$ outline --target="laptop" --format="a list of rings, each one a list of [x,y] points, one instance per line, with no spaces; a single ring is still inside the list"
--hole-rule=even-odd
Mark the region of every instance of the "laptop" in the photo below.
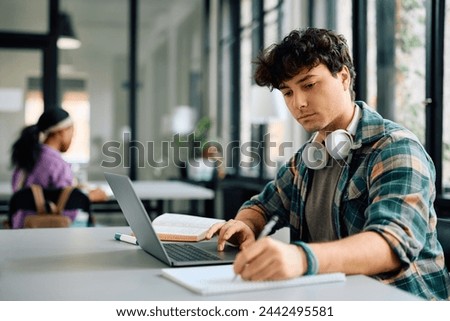
[[[105,173],[105,177],[128,223],[136,237],[139,245],[142,249],[151,255],[170,266],[176,267],[187,266],[229,264],[233,263],[235,256],[239,249],[228,244],[222,252],[217,251],[217,242],[213,241],[206,241],[194,243],[190,242],[161,242],[153,228],[151,220],[144,207],[142,202],[137,195],[131,181],[128,176],[109,173]]]

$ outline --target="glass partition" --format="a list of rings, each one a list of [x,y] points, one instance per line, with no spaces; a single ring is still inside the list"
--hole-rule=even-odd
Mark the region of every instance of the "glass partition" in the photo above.
[[[383,1],[369,0],[368,5],[368,35],[367,39],[368,53],[368,72],[367,76],[368,82],[368,103],[385,117],[403,125],[416,134],[421,142],[425,143],[425,78],[426,12],[425,1]]]

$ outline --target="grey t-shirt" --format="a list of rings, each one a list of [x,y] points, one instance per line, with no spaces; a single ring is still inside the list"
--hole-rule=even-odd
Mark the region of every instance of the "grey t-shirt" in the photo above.
[[[325,168],[318,170],[313,170],[313,176],[311,185],[305,205],[305,214],[306,222],[309,233],[308,241],[313,242],[317,242],[335,240],[337,237],[332,222],[332,206],[338,180],[342,171],[342,165],[337,161],[330,157],[327,165]]]

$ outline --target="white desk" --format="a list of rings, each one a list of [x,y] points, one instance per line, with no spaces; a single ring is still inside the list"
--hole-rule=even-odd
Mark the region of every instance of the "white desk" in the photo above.
[[[211,190],[204,187],[179,181],[155,180],[150,181],[133,181],[133,185],[139,198],[149,200],[189,200],[193,199],[200,200],[214,199],[214,191]],[[12,194],[11,183],[0,182],[0,200],[9,200]],[[113,198],[112,193],[107,183],[103,181],[94,181],[89,183],[90,186],[97,186],[105,189],[109,195]]]
[[[12,190],[11,183],[9,182],[0,182],[0,200],[9,200],[12,194]]]
[[[146,208],[152,214],[160,214],[163,210],[163,202],[168,203],[170,208],[170,201],[185,200],[199,201],[213,199],[215,195],[213,190],[200,186],[179,181],[157,180],[152,180],[150,181],[133,181],[133,185],[139,198],[143,201]],[[96,187],[100,187],[104,189],[110,197],[110,201],[97,203],[93,203],[93,212],[102,212],[107,211],[109,205],[115,204],[115,200],[109,185],[104,181],[94,181],[89,182],[89,186]],[[0,183],[0,200],[5,206],[7,203],[12,194],[12,189],[10,183]],[[151,201],[156,201],[157,205],[150,205]],[[117,211],[117,205],[114,210]]]
[[[202,213],[199,209],[198,202],[214,198],[214,191],[204,187],[179,181],[159,180],[153,180],[151,181],[133,181],[133,185],[137,195],[142,201],[148,213],[153,217],[154,217],[166,211],[168,212],[172,212],[172,201],[187,200],[191,201],[190,208],[190,213]],[[98,181],[96,182],[89,182],[91,186],[99,187],[105,190],[109,196],[113,204],[116,204],[114,196],[108,184],[103,181]],[[110,206],[111,202],[99,203],[93,203],[93,212],[101,212],[105,204]],[[213,216],[214,213],[204,213],[207,216]],[[117,211],[117,205],[114,210]]]
[[[114,240],[114,232],[130,232],[129,227],[108,227],[104,228],[40,229],[30,230],[0,230],[0,300],[111,300],[190,301],[210,300],[217,301],[294,301],[317,300],[321,301],[362,300],[419,300],[419,298],[391,286],[385,285],[366,276],[349,276],[345,282],[315,285],[301,287],[223,295],[205,296],[197,295],[184,288],[161,277],[161,268],[168,267],[145,252],[137,246]]]

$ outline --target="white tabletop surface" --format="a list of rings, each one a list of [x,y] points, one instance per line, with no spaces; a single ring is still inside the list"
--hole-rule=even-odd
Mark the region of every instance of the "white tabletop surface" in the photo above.
[[[4,182],[0,182],[0,197],[1,199],[5,199],[5,198],[9,199],[9,198],[12,194],[12,190],[11,183],[7,182],[9,183]]]
[[[187,300],[260,301],[345,300],[418,300],[419,298],[391,286],[385,285],[366,276],[348,276],[345,282],[305,286],[301,287],[222,295],[204,296],[198,295],[162,277],[160,269],[168,267],[145,252],[137,246],[114,240],[115,232],[130,232],[129,227],[86,228],[15,230],[0,230],[0,296],[0,300],[122,300],[183,301]]]
[[[214,191],[204,187],[179,181],[157,180],[150,180],[146,181],[133,181],[133,185],[139,198],[146,200],[197,200],[214,199]],[[7,200],[12,196],[12,189],[10,183],[0,183],[0,199]],[[93,181],[88,183],[88,187],[100,187],[104,189],[111,198],[114,198],[111,189],[105,181]]]

